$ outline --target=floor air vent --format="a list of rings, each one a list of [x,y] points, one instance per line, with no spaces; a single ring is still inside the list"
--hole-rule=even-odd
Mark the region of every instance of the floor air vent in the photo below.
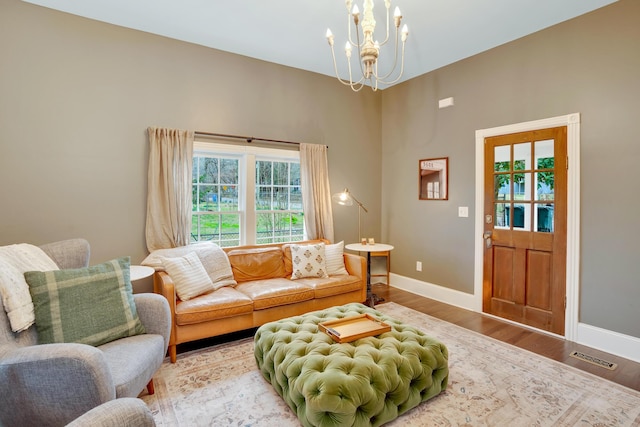
[[[587,362],[610,370],[616,370],[617,364],[583,353],[577,351],[573,351],[570,356]]]

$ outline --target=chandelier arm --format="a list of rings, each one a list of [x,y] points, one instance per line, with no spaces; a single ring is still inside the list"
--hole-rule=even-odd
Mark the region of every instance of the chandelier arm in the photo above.
[[[405,46],[405,42],[403,42],[402,45],[402,56],[401,67],[399,75],[393,80],[390,81],[380,80],[383,84],[393,84],[399,81],[403,74],[404,70],[404,66]]]
[[[354,82],[350,81],[343,80],[339,75],[337,67],[337,63],[336,61],[335,54],[333,46],[331,46],[331,50],[336,78],[344,85],[353,87]],[[356,82],[356,84],[358,83],[360,82]]]
[[[361,33],[357,30],[359,29],[359,24],[357,23],[354,24],[356,34],[357,38],[357,43],[354,43],[352,40],[351,23],[350,14],[348,14],[347,17],[348,37],[348,41],[352,46],[360,48],[359,39],[359,33]]]
[[[386,84],[385,79],[389,78],[396,69],[398,56],[398,28],[396,27],[395,41],[394,56],[394,61],[393,65],[388,73],[383,76],[379,76],[376,72],[376,78]],[[404,43],[403,41],[403,45],[404,47]],[[403,58],[404,60],[404,56],[403,54]],[[377,72],[377,68],[376,66],[376,70]]]
[[[379,46],[383,46],[384,45],[389,41],[390,29],[390,24],[389,13],[390,7],[387,7],[386,10],[386,36],[384,41],[380,43],[379,41]],[[396,28],[396,33],[397,31],[397,26]]]

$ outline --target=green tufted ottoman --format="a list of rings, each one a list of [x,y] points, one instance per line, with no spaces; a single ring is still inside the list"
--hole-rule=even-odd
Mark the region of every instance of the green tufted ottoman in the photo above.
[[[379,426],[392,420],[412,408],[445,390],[448,382],[448,350],[443,344],[420,331],[361,304],[349,304],[265,324],[257,330],[254,340],[255,359],[261,372],[296,414],[304,426]],[[339,344],[318,329],[317,323],[362,314],[370,313],[392,327],[391,331],[377,336],[363,338],[350,343]]]

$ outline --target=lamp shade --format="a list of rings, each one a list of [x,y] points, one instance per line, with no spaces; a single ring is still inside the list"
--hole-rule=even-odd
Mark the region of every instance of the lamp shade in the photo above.
[[[348,189],[345,188],[343,192],[333,194],[332,196],[332,200],[340,205],[351,206],[353,205],[353,198],[350,193]]]

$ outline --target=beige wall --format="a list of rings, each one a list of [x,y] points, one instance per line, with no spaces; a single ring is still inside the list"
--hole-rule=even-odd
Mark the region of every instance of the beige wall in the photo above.
[[[640,205],[637,197],[640,180],[640,146],[637,132],[640,92],[640,1],[622,0],[609,6],[419,77],[383,92],[383,142],[382,237],[396,246],[391,260],[394,273],[473,294],[475,179],[475,130],[581,112],[581,213],[580,322],[640,338],[640,278],[638,212]],[[449,201],[418,201],[417,159],[448,156],[450,163]],[[455,106],[438,110],[438,99],[455,97]],[[457,218],[457,206],[469,206],[470,218]],[[422,273],[414,271],[417,260],[424,262]]]
[[[0,0],[0,245],[26,241],[37,244],[72,237],[85,237],[91,242],[93,263],[128,254],[135,264],[147,255],[144,237],[148,146],[146,127],[159,126],[325,144],[329,146],[330,184],[336,192],[347,185],[370,209],[366,224],[367,234],[379,238],[380,222],[380,128],[381,96],[366,90],[356,95],[331,78],[65,14],[14,0]],[[357,240],[357,209],[335,206],[336,237],[351,242]]]
[[[640,299],[637,218],[640,151],[635,124],[639,118],[640,58],[636,45],[640,38],[640,2],[623,0],[602,9],[417,78],[377,94],[365,91],[354,95],[331,78],[250,59],[60,13],[14,0],[0,0],[0,244],[23,242],[41,243],[71,237],[84,236],[92,243],[92,263],[127,254],[137,263],[147,254],[144,241],[148,126],[161,126],[328,144],[332,190],[347,186],[371,211],[363,216],[363,234],[394,244],[392,272],[469,293],[473,291],[473,220],[457,218],[457,206],[467,206],[474,212],[474,130],[578,112],[582,113],[582,207],[580,321],[640,338],[637,304]],[[450,160],[449,201],[418,201],[417,159],[447,155]],[[335,206],[336,238],[351,242],[357,238],[357,209]],[[437,99],[455,96],[455,107],[438,111]],[[415,272],[415,260],[423,261],[423,273]]]

